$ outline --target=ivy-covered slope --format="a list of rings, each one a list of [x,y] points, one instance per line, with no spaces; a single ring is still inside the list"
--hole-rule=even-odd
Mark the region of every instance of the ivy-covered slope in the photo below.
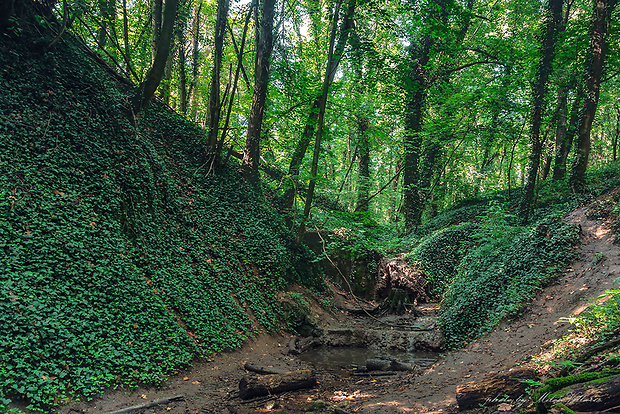
[[[156,103],[141,118],[136,130],[123,114],[123,95],[109,77],[69,41],[61,42],[45,52],[31,48],[41,38],[22,29],[0,39],[0,254],[0,412],[11,400],[24,398],[41,409],[79,395],[89,395],[113,384],[160,381],[171,369],[189,363],[193,357],[235,346],[257,331],[276,327],[279,319],[274,295],[289,279],[311,281],[312,275],[300,274],[299,269],[311,268],[288,247],[290,238],[279,216],[232,169],[216,177],[203,162],[202,131]]]

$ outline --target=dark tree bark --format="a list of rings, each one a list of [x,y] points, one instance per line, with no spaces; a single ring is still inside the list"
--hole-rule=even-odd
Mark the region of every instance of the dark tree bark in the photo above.
[[[263,0],[260,13],[260,25],[255,64],[255,83],[247,134],[243,160],[243,166],[247,180],[254,183],[258,181],[258,168],[260,157],[260,139],[263,117],[269,82],[270,68],[270,60],[273,47],[273,23],[275,8],[275,0]]]
[[[368,133],[370,126],[370,120],[363,108],[359,108],[355,118],[358,142],[352,161],[354,160],[355,154],[359,153],[358,163],[357,188],[357,199],[355,211],[360,212],[368,211],[369,205],[370,175],[370,145]],[[359,97],[360,103],[366,99],[367,88],[364,84],[364,76],[363,72],[364,62],[364,57],[362,51],[362,44],[357,31],[351,32],[351,48],[353,52],[353,64],[356,80],[356,84],[355,88]]]
[[[160,96],[163,101],[166,105],[170,105],[170,100],[171,94],[170,90],[172,73],[172,68],[173,54],[168,56],[165,68],[161,86],[159,90]],[[171,52],[173,49],[173,45],[171,45]]]
[[[359,141],[359,160],[358,167],[357,190],[357,202],[355,211],[361,212],[368,211],[370,182],[370,148],[368,136],[369,122],[368,117],[362,116],[357,119],[357,133]]]
[[[606,38],[611,16],[618,0],[594,0],[594,11],[592,19],[592,27],[590,57],[590,64],[588,72],[587,88],[584,101],[584,110],[581,119],[577,137],[576,155],[573,164],[569,183],[573,192],[586,192],[585,176],[590,150],[590,137],[593,121],[597,110],[601,81],[608,45]]]
[[[221,114],[220,89],[220,78],[222,62],[224,38],[227,25],[227,19],[230,0],[218,0],[216,24],[215,29],[212,78],[211,83],[209,103],[208,138],[208,155],[211,159],[212,163],[217,163],[219,156],[216,152],[219,125]]]
[[[126,66],[127,73],[132,73],[131,63],[130,56],[131,58],[129,47],[129,28],[128,19],[127,0],[122,0],[123,14],[123,39],[124,59]]]
[[[201,15],[202,2],[201,2],[195,6],[192,21],[192,38],[191,42],[192,52],[192,76],[188,91],[188,100],[190,101],[191,111],[191,117],[195,122],[198,105],[196,89],[198,80],[199,56],[200,13]]]
[[[435,40],[428,34],[417,47],[411,47],[408,52],[412,59],[411,71],[405,84],[406,92],[408,96],[405,118],[405,135],[403,140],[404,148],[403,189],[403,205],[402,210],[405,220],[405,228],[410,231],[420,224],[423,204],[420,193],[420,171],[419,167],[422,143],[421,137],[423,112],[427,94],[427,71],[426,66],[430,59],[430,52]]]
[[[620,106],[616,105],[615,107],[616,113],[616,128],[614,136],[612,139],[612,160],[615,162],[617,159],[617,153],[618,141],[620,137]]]
[[[183,115],[187,115],[187,87],[186,64],[185,39],[183,29],[179,30],[178,54],[179,76],[179,102],[180,110]]]
[[[445,30],[447,37],[451,37],[454,33],[454,45],[459,45],[463,40],[469,28],[470,20],[468,13],[455,13],[452,9],[456,6],[443,0],[434,0],[425,19],[425,34],[419,38],[413,38],[407,52],[410,70],[405,75],[403,81],[407,101],[405,116],[405,133],[403,141],[404,150],[403,187],[403,203],[401,211],[405,220],[405,230],[410,231],[420,224],[425,201],[422,191],[420,164],[422,157],[422,130],[425,105],[429,87],[432,82],[440,78],[446,78],[451,74],[465,68],[481,62],[476,62],[464,65],[457,68],[446,68],[440,76],[429,77],[427,66],[430,60],[432,52],[445,48],[447,44],[440,33]],[[453,17],[465,17],[461,22],[458,32],[449,34],[448,23],[452,13]],[[429,182],[438,151],[430,151],[431,158],[425,164],[424,168],[429,167],[432,171],[424,173]],[[470,12],[474,1],[468,0],[464,6]]]
[[[531,117],[531,126],[530,139],[531,147],[525,192],[520,204],[519,211],[520,218],[523,223],[528,222],[530,213],[533,205],[537,176],[541,158],[543,142],[540,136],[540,131],[544,104],[547,91],[547,85],[552,66],[558,32],[562,25],[563,19],[562,10],[563,0],[548,0],[545,12],[545,22],[543,34],[543,41],[540,48],[540,60],[533,86],[533,107]]]
[[[163,0],[153,0],[152,5],[152,14],[151,18],[152,30],[152,40],[151,45],[152,63],[154,64],[156,58],[157,52],[159,46],[162,27],[162,22]]]
[[[569,153],[573,144],[573,141],[579,126],[580,115],[580,111],[583,102],[584,88],[578,86],[577,93],[571,106],[570,119],[566,127],[566,131],[558,130],[556,133],[556,151],[554,163],[553,180],[560,180],[564,179],[566,172],[566,166]]]
[[[165,69],[169,56],[172,41],[174,25],[176,18],[178,4],[178,0],[167,0],[164,13],[161,33],[156,55],[152,66],[148,72],[145,79],[136,89],[130,101],[131,109],[134,114],[138,114],[143,108],[146,103],[152,98],[164,75]]]
[[[116,15],[116,5],[115,0],[100,0],[99,5],[101,17],[101,25],[98,31],[97,36],[97,42],[98,46],[102,49],[106,47],[109,35],[108,30],[109,26],[114,25],[114,19]]]

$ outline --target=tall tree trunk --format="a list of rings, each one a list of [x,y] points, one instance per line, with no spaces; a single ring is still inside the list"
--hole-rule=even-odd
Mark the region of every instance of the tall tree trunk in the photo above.
[[[216,152],[220,153],[223,147],[228,130],[231,115],[237,89],[240,73],[243,67],[243,57],[247,34],[249,22],[255,7],[256,1],[252,1],[245,19],[241,42],[237,54],[237,66],[235,72],[232,89],[231,90],[227,112],[224,124]],[[235,43],[234,34],[231,27],[229,25],[228,27],[234,44]]]
[[[318,123],[321,104],[323,97],[322,91],[313,101],[302,135],[297,144],[290,162],[288,174],[295,184],[299,174],[302,162]],[[347,15],[340,30],[338,41],[327,63],[326,75],[324,79],[323,86],[327,85],[328,90],[334,78],[348,40],[350,30],[353,24],[352,18],[355,7],[355,0],[350,0],[349,6],[347,10]],[[285,208],[292,208],[294,202],[295,192],[295,188],[291,188],[284,193],[283,202]]]
[[[427,93],[426,66],[430,58],[430,51],[435,42],[430,35],[425,37],[418,49],[409,51],[413,59],[412,69],[408,80],[405,84],[408,97],[405,118],[405,134],[403,139],[404,149],[403,190],[403,203],[402,210],[405,220],[405,227],[408,232],[421,223],[422,202],[420,191],[420,171],[419,167],[422,143],[422,127],[423,111]]]
[[[190,100],[191,112],[191,119],[196,121],[197,109],[198,109],[197,96],[198,98],[197,90],[199,59],[199,47],[200,17],[202,5],[201,1],[195,6],[192,21],[192,38],[191,42],[192,52],[192,76],[188,92],[188,99]]]
[[[167,0],[165,10],[163,16],[162,28],[157,48],[157,52],[152,66],[147,73],[145,79],[136,89],[130,101],[133,113],[138,114],[152,97],[160,83],[164,75],[165,69],[169,56],[172,41],[174,25],[178,4],[178,0]]]
[[[258,168],[260,156],[260,139],[265,103],[269,84],[270,64],[270,60],[273,47],[273,23],[275,8],[275,0],[263,0],[261,10],[259,36],[257,40],[257,49],[255,63],[255,83],[251,109],[246,139],[246,143],[242,162],[246,177],[249,181],[254,183],[258,181]]]
[[[616,113],[616,128],[614,136],[612,139],[612,160],[615,162],[617,159],[617,153],[618,141],[620,137],[620,107],[616,103],[615,107]]]
[[[344,47],[348,40],[349,33],[353,28],[353,17],[357,0],[349,0],[343,21],[339,29],[339,39],[337,47],[335,47],[336,31],[338,30],[339,10],[342,3],[338,2],[335,4],[333,24],[330,39],[327,69],[324,79],[321,96],[319,104],[319,110],[311,170],[311,176],[304,206],[303,218],[299,227],[296,240],[297,245],[301,244],[312,204],[318,172],[318,166],[322,136],[324,125],[324,119],[329,90],[329,88],[335,76],[335,73],[344,51]]]
[[[370,185],[370,148],[368,136],[369,120],[367,116],[362,116],[357,119],[357,133],[359,141],[359,160],[358,167],[357,190],[357,203],[355,211],[362,212],[368,211],[369,206],[368,201]]]
[[[570,118],[565,132],[560,129],[556,132],[556,150],[554,163],[553,180],[560,180],[564,179],[566,172],[566,167],[568,156],[572,147],[574,138],[579,128],[580,114],[580,110],[582,106],[584,93],[584,88],[579,86],[575,97],[571,107]]]
[[[563,0],[548,0],[547,8],[545,14],[544,36],[540,51],[541,58],[533,86],[533,108],[531,118],[531,131],[530,136],[531,148],[530,157],[527,175],[527,183],[525,187],[525,193],[521,201],[519,209],[519,213],[522,223],[528,222],[531,209],[533,205],[537,176],[541,158],[543,141],[540,136],[540,129],[542,121],[542,115],[547,89],[547,85],[555,52],[557,34],[562,24],[562,12]]]
[[[364,84],[364,57],[362,51],[362,44],[357,30],[351,33],[351,48],[353,52],[353,64],[356,81],[355,87],[358,97],[360,105],[355,116],[357,131],[357,145],[356,150],[359,154],[357,181],[357,199],[355,212],[366,212],[369,208],[370,172],[370,145],[368,133],[370,126],[370,121],[366,112],[361,104],[366,100],[367,88]],[[355,156],[355,152],[352,161],[353,163]]]
[[[127,73],[132,73],[130,53],[129,44],[129,28],[128,19],[127,0],[122,0],[123,14],[123,37],[124,59],[126,65]]]
[[[220,89],[220,78],[222,62],[223,48],[224,38],[227,25],[227,19],[230,0],[218,0],[217,13],[214,42],[213,67],[209,103],[208,140],[208,155],[211,159],[212,163],[218,164],[219,156],[216,152],[219,126],[221,114]]]
[[[187,89],[186,66],[185,37],[182,29],[180,29],[179,34],[178,54],[179,74],[179,102],[180,110],[183,115],[187,115]]]
[[[608,30],[610,16],[617,4],[617,0],[594,0],[594,11],[592,21],[592,27],[590,57],[590,64],[588,72],[587,89],[584,101],[584,109],[578,133],[576,153],[569,181],[572,191],[577,192],[586,192],[585,176],[590,150],[590,137],[593,121],[597,110],[601,81],[608,44],[605,38]]]
[[[115,0],[100,0],[99,3],[101,18],[101,25],[98,30],[97,37],[97,43],[100,49],[104,49],[108,43],[109,27],[114,24],[114,22],[116,15],[116,4]]]
[[[172,68],[173,54],[169,55],[165,68],[164,75],[162,81],[163,83],[160,89],[160,96],[163,101],[166,105],[170,104],[171,91],[170,91],[172,72]],[[170,49],[173,49],[172,44]]]
[[[152,64],[154,65],[159,45],[162,28],[162,20],[163,0],[153,0],[152,5],[152,14],[151,18],[152,28],[152,40],[151,44]]]
[[[553,180],[557,180],[556,175],[558,156],[561,152],[566,144],[566,141],[568,129],[568,116],[567,112],[568,104],[568,98],[569,88],[563,87],[558,90],[557,117],[557,121],[555,137],[555,158],[556,164],[554,168]]]

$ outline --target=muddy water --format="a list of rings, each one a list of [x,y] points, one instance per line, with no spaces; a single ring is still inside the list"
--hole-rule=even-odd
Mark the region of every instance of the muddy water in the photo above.
[[[414,365],[426,366],[437,360],[439,354],[424,352],[406,352],[394,350],[383,350],[379,351],[366,348],[348,347],[333,347],[324,346],[307,351],[301,354],[299,358],[307,362],[317,365],[321,365],[327,368],[338,368],[365,365],[366,359],[378,357],[391,357],[403,362],[408,362]]]

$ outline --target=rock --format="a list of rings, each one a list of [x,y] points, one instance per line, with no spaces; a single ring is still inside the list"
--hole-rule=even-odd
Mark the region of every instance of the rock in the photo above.
[[[485,379],[473,381],[457,386],[456,393],[456,398],[460,409],[465,410],[479,407],[481,404],[489,406],[496,402],[502,402],[507,400],[505,399],[516,400],[524,397],[528,384],[518,381],[525,379],[534,380],[538,378],[537,374],[533,369],[525,367],[518,367],[512,369],[507,372],[497,374]]]

